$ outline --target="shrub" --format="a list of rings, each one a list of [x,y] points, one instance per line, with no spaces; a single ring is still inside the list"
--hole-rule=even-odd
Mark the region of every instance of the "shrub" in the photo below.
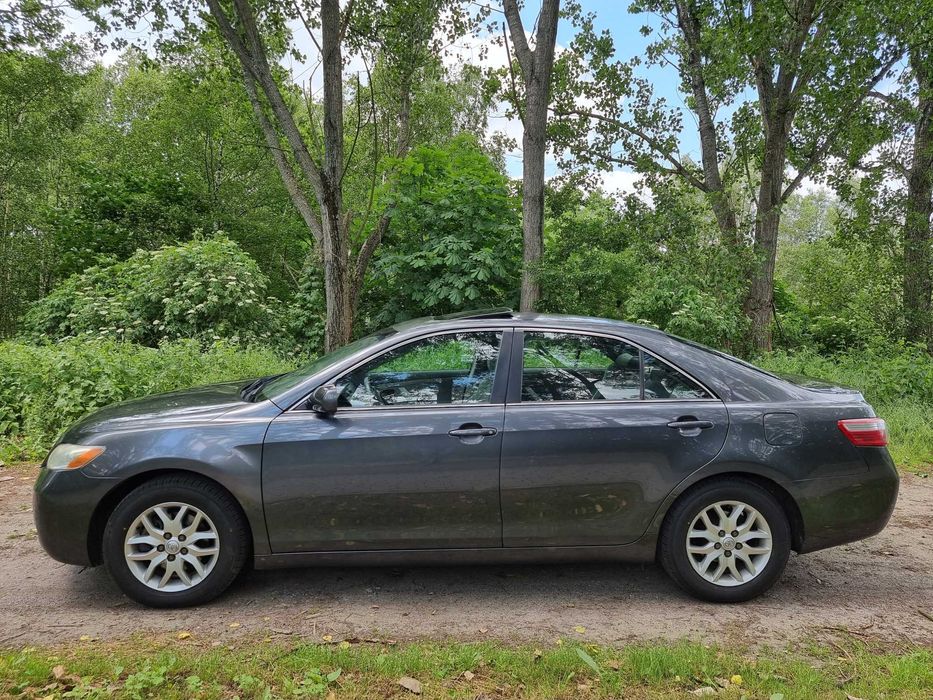
[[[25,317],[25,333],[35,340],[56,340],[72,337],[110,338],[154,346],[165,340],[195,338],[209,342],[222,339],[269,342],[277,328],[277,311],[266,298],[267,279],[259,270],[254,260],[224,235],[218,235],[208,239],[199,238],[177,246],[166,246],[154,251],[138,250],[129,260],[95,266],[69,278],[48,296],[35,304]]]
[[[269,349],[241,348],[221,341],[205,349],[196,341],[175,341],[157,349],[111,340],[86,340],[72,339],[53,346],[10,342],[0,343],[0,374],[4,379],[0,387],[0,454],[10,459],[39,457],[48,448],[62,430],[86,413],[111,403],[160,392],[197,385],[278,373],[292,369],[295,361],[284,359]]]

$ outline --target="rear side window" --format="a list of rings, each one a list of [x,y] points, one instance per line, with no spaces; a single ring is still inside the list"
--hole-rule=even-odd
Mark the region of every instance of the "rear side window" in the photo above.
[[[624,341],[606,337],[560,332],[525,332],[524,339],[521,396],[522,402],[563,401],[635,401],[645,399],[704,399],[713,397],[694,381],[655,357]]]

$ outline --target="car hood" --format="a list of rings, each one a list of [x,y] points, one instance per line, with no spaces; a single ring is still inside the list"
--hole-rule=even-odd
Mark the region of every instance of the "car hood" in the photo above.
[[[138,427],[149,424],[158,425],[180,422],[211,420],[245,403],[240,394],[242,387],[248,384],[248,379],[211,385],[147,396],[110,405],[88,414],[70,428],[62,438],[62,442],[80,442],[80,438],[90,434]]]

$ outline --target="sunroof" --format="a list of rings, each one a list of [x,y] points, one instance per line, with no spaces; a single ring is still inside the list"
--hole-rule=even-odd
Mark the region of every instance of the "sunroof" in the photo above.
[[[514,312],[511,308],[505,307],[492,308],[464,311],[438,316],[434,318],[442,320],[471,319],[496,318],[511,318]]]

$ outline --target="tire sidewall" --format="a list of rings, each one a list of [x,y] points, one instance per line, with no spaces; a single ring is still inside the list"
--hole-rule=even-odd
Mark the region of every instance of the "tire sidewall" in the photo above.
[[[789,556],[791,544],[791,534],[787,516],[777,499],[765,490],[749,482],[719,482],[690,494],[677,507],[664,533],[664,565],[676,581],[697,597],[714,602],[742,602],[758,596],[773,586],[782,574]],[[771,556],[763,571],[749,582],[735,586],[719,586],[706,580],[693,568],[686,550],[687,533],[694,520],[704,508],[721,501],[740,501],[758,510],[767,522],[771,530],[772,542]]]
[[[152,607],[181,607],[200,604],[218,596],[226,589],[242,568],[246,557],[246,544],[243,540],[243,529],[235,511],[208,492],[208,487],[195,483],[160,483],[156,481],[142,486],[129,493],[116,507],[109,518],[103,535],[102,550],[104,562],[109,572],[123,592],[136,601]],[[203,581],[186,591],[164,592],[150,588],[136,578],[124,558],[124,544],[128,529],[139,515],[149,508],[164,502],[181,502],[198,508],[211,520],[218,534],[220,551],[214,567]]]

